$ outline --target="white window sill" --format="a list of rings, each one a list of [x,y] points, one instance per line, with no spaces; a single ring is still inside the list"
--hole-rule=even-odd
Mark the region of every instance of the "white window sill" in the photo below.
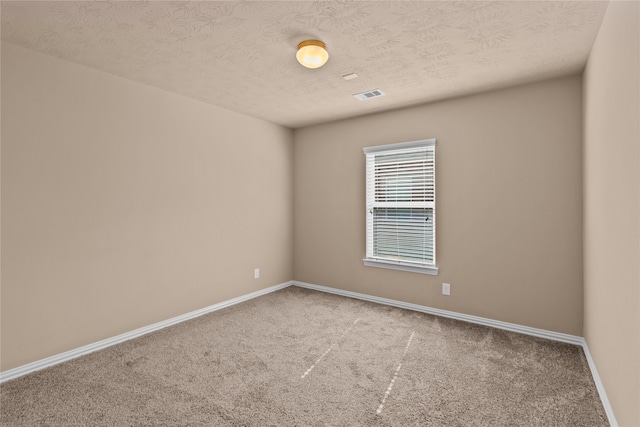
[[[364,258],[363,261],[365,266],[375,267],[399,270],[419,273],[433,275],[438,275],[438,268],[435,266],[426,266],[406,263],[398,262],[376,259],[372,259]]]

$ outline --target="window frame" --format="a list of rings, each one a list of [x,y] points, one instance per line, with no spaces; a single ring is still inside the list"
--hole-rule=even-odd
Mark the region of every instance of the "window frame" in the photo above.
[[[366,158],[366,175],[365,179],[366,195],[366,257],[362,260],[365,266],[384,268],[433,275],[438,275],[438,268],[436,264],[436,195],[435,170],[436,164],[435,151],[436,139],[421,140],[374,146],[362,148]],[[397,154],[409,150],[421,149],[426,147],[433,151],[433,174],[431,178],[433,183],[433,202],[415,202],[417,208],[432,208],[432,231],[433,263],[423,263],[412,261],[398,260],[381,257],[374,257],[373,252],[373,212],[374,204],[381,202],[375,202],[375,157],[379,155]],[[424,185],[420,189],[428,187]]]

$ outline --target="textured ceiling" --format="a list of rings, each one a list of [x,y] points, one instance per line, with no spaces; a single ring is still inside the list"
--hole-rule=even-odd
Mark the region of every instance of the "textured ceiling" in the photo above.
[[[390,1],[238,1],[168,2],[110,1],[52,2],[2,1],[2,40],[249,115],[294,128],[301,126],[577,72],[584,66],[606,8],[607,2],[556,1]],[[308,38],[318,38],[325,42],[330,53],[329,62],[322,68],[314,70],[304,68],[295,61],[297,43]],[[378,88],[387,95],[365,101],[357,101],[352,94]],[[355,72],[359,78],[347,81],[341,76]]]

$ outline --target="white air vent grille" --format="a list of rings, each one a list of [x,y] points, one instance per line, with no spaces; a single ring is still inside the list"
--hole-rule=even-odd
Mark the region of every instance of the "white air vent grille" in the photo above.
[[[384,93],[379,89],[376,89],[357,94],[352,95],[359,100],[364,100],[371,99],[377,97],[384,96]]]

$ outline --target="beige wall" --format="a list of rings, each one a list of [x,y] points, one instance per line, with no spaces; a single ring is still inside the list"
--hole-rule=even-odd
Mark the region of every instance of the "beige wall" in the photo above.
[[[3,43],[2,48],[2,344],[2,371],[292,279],[292,130]],[[261,279],[253,279],[253,267],[261,268]]]
[[[639,33],[640,11],[638,2],[614,2],[609,5],[589,59],[584,78],[584,238],[585,242],[584,259],[584,334],[618,422],[623,426],[640,426],[640,242],[640,136]]]
[[[306,282],[575,335],[582,335],[582,164],[581,77],[573,76],[555,80],[296,130],[294,150],[294,279]],[[440,272],[435,276],[362,266],[365,254],[365,176],[363,147],[414,140],[436,137],[437,225],[437,262]],[[451,297],[441,295],[442,282],[452,283]]]

